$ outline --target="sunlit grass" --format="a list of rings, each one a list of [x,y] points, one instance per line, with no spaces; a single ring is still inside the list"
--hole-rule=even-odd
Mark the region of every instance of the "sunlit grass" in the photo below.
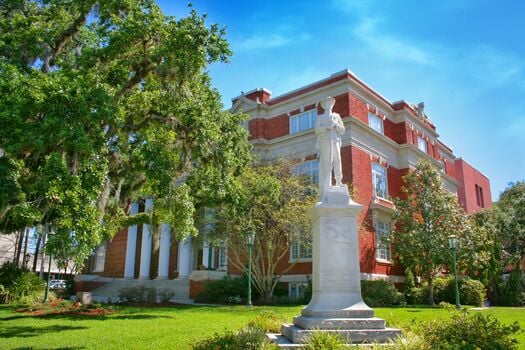
[[[226,330],[237,330],[253,319],[263,310],[271,310],[288,322],[292,321],[293,316],[300,313],[301,307],[296,306],[284,307],[259,307],[247,308],[243,306],[197,306],[175,307],[118,307],[119,311],[114,315],[98,316],[53,315],[36,317],[13,312],[12,308],[0,305],[0,349],[32,348],[38,349],[188,349],[196,340],[205,338],[216,332],[220,333]],[[404,328],[412,328],[420,322],[436,319],[450,318],[451,312],[443,309],[433,308],[375,308],[376,316],[387,319],[387,325]],[[503,323],[509,324],[517,320],[525,330],[525,308],[491,308],[487,310],[473,312],[491,313]],[[525,349],[525,332],[517,335],[521,345],[521,349]]]

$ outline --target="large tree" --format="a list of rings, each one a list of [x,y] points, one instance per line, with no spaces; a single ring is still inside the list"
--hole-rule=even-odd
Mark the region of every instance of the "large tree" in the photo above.
[[[191,10],[186,17],[176,18],[165,15],[153,0],[49,0],[43,1],[6,0],[0,2],[0,203],[0,232],[13,232],[26,226],[49,225],[50,233],[46,249],[53,252],[67,251],[81,261],[103,239],[115,233],[119,227],[135,222],[170,222],[178,236],[195,234],[193,220],[195,207],[229,201],[235,192],[235,177],[248,158],[249,150],[246,133],[241,126],[243,117],[222,111],[219,93],[213,88],[205,67],[210,63],[226,61],[230,53],[223,30],[214,24],[206,25],[206,18]],[[125,209],[129,200],[151,195],[155,200],[155,211],[126,219]]]
[[[417,163],[416,167],[403,177],[404,183],[402,190],[403,197],[394,199],[395,207],[393,219],[396,223],[391,239],[394,244],[394,251],[400,262],[416,276],[423,277],[428,283],[428,304],[434,304],[433,289],[433,280],[443,269],[451,267],[451,252],[448,246],[448,237],[452,235],[457,236],[459,241],[458,260],[464,266],[469,266],[473,264],[472,259],[479,259],[480,264],[485,256],[476,254],[480,244],[464,211],[459,205],[455,196],[444,188],[440,173],[430,162],[422,160]]]
[[[288,271],[298,262],[298,258],[293,259],[289,254],[292,241],[306,249],[311,249],[311,224],[307,214],[317,198],[317,186],[311,183],[309,178],[297,175],[297,163],[286,159],[282,159],[274,163],[268,164],[258,164],[247,169],[241,177],[241,195],[238,202],[223,212],[221,221],[226,224],[224,229],[227,233],[228,245],[230,256],[229,262],[240,271],[247,272],[247,257],[246,234],[253,231],[256,236],[253,251],[252,267],[254,286],[264,300],[270,300],[280,277]]]

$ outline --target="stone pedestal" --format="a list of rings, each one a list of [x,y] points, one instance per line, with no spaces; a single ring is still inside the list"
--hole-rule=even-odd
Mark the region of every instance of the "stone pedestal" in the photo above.
[[[307,337],[313,332],[324,332],[337,333],[350,343],[384,343],[400,334],[399,330],[386,328],[384,320],[374,317],[374,311],[363,302],[361,294],[357,221],[357,216],[362,206],[351,200],[346,186],[326,188],[322,202],[317,203],[309,214],[313,224],[313,243],[312,262],[313,266],[312,281],[312,298],[309,304],[302,310],[301,315],[294,317],[294,325],[285,324],[281,327],[282,335],[289,339],[292,343],[304,343]]]

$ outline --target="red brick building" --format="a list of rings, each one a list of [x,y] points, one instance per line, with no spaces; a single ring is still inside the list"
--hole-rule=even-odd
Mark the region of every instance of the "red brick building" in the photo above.
[[[435,126],[425,114],[423,104],[415,105],[403,101],[391,102],[372,89],[347,69],[322,80],[275,97],[268,90],[261,88],[244,93],[233,99],[232,111],[250,114],[247,126],[255,153],[267,161],[281,157],[290,157],[302,160],[297,170],[310,176],[313,181],[317,180],[318,165],[314,127],[317,114],[323,112],[318,102],[329,95],[337,99],[333,110],[342,117],[346,130],[342,138],[341,152],[344,183],[352,183],[355,189],[354,200],[363,206],[359,216],[359,239],[361,274],[362,279],[386,278],[394,282],[404,282],[402,266],[393,263],[391,247],[380,243],[380,236],[388,234],[391,226],[392,198],[400,195],[402,176],[422,158],[428,159],[441,171],[445,188],[458,196],[460,203],[468,213],[491,206],[490,181],[478,171],[453,153],[452,149],[440,141]],[[89,273],[80,278],[85,283],[102,283],[113,282],[121,285],[136,280],[167,284],[183,281],[219,277],[232,270],[227,264],[227,247],[209,249],[207,244],[188,241],[172,243],[170,229],[166,224],[162,227],[160,237],[152,237],[148,225],[123,230],[109,242],[99,248],[93,258]],[[293,262],[299,262],[280,280],[288,284],[291,297],[301,293],[311,272],[311,250],[298,244],[292,244],[288,258],[281,262],[281,267]],[[144,204],[132,203],[131,214],[145,210],[151,202]],[[210,266],[218,271],[203,271],[198,268]],[[109,288],[104,293],[111,294]]]

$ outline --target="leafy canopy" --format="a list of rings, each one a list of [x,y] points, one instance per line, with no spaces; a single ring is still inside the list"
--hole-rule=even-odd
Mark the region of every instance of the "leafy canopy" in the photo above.
[[[196,234],[192,218],[196,207],[235,200],[236,177],[250,156],[246,133],[240,125],[244,117],[223,112],[219,94],[211,85],[205,66],[214,62],[225,62],[230,54],[224,30],[215,24],[206,25],[206,16],[200,16],[193,10],[184,18],[165,16],[153,0],[47,0],[43,1],[5,0],[0,3],[0,148],[4,154],[0,157],[0,232],[10,232],[32,225],[49,224],[52,232],[48,248],[55,251],[76,251],[80,262],[101,240],[132,222],[170,223],[179,236]],[[124,210],[129,201],[147,196],[155,197],[155,210],[151,213],[127,218]]]

